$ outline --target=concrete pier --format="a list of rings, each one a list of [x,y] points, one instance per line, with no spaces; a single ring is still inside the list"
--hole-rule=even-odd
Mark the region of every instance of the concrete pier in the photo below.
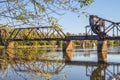
[[[63,49],[63,52],[70,51],[72,51],[73,47],[72,44],[73,43],[71,39],[70,41],[63,41],[63,46],[62,44],[63,48],[62,46]]]
[[[65,51],[67,52],[63,52],[63,57],[65,60],[66,61],[71,61],[73,56],[72,51]]]
[[[13,49],[14,47],[14,41],[9,41],[6,45],[5,44],[6,48]]]
[[[107,40],[100,40],[98,41],[97,50],[98,58],[98,62],[106,62],[107,58]]]

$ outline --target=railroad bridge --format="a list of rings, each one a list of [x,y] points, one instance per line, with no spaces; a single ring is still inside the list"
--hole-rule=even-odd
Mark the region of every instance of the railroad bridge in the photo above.
[[[97,50],[100,52],[107,51],[107,40],[120,40],[120,34],[119,36],[120,30],[120,22],[115,22],[99,17],[95,15],[90,15],[89,20],[89,25],[85,27],[85,31],[86,35],[82,36],[66,36],[64,32],[63,32],[61,28],[56,25],[52,26],[33,27],[25,28],[11,28],[11,30],[8,34],[7,30],[6,30],[2,28],[0,30],[0,35],[1,39],[0,39],[4,44],[7,48],[14,48],[14,41],[33,41],[48,40],[46,41],[55,40],[62,40],[63,42],[63,51],[67,51],[72,50],[72,40],[97,40],[98,42]]]

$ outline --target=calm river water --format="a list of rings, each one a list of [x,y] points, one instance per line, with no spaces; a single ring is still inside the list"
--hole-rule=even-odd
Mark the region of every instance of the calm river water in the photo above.
[[[110,47],[109,49],[108,47],[107,57],[107,61],[106,63],[98,62],[98,58],[96,49],[94,48],[78,49],[74,49],[71,53],[71,51],[63,53],[64,52],[53,50],[55,49],[34,49],[36,48],[28,49],[6,49],[8,50],[4,49],[0,50],[0,80],[120,80],[120,78],[120,77],[117,76],[120,75],[120,47]],[[119,79],[114,79],[114,77],[115,77],[119,78]]]

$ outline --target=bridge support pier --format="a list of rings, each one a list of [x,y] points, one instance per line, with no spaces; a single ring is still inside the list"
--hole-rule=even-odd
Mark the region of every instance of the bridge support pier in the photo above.
[[[14,47],[14,41],[9,41],[7,45],[6,44],[6,48],[13,49]]]
[[[97,50],[98,58],[98,62],[106,62],[107,58],[107,40],[98,40]]]
[[[68,41],[63,41],[63,46],[62,44],[63,48],[62,46],[63,52],[69,51],[72,51],[72,47],[73,49],[72,44],[72,40]]]
[[[72,51],[65,51],[67,52],[63,52],[63,57],[65,60],[66,61],[71,61],[73,56]]]

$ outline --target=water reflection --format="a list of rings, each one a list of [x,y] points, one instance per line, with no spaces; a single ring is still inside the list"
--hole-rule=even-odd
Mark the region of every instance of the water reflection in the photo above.
[[[23,80],[25,79],[30,80],[34,80],[38,79],[39,80],[43,79],[43,78],[48,80],[51,79],[51,75],[52,76],[59,73],[63,68],[64,66],[64,64],[62,60],[59,62],[58,63],[59,58],[58,56],[53,54],[51,55],[47,52],[45,50],[41,51],[43,50],[29,49],[19,49],[15,50],[11,49],[3,49],[5,50],[0,50],[1,54],[0,59],[0,67],[1,71],[0,72],[0,77],[1,75],[0,79],[7,80],[17,80],[15,79],[19,80],[23,79]],[[2,75],[3,74],[5,75]]]
[[[63,59],[65,59],[65,61],[71,61],[73,56],[72,51],[65,51],[67,52],[63,52]]]
[[[103,63],[107,61],[107,52],[105,51],[101,52],[97,52],[98,62],[103,62]]]
[[[90,80],[105,80],[106,72],[105,73],[107,66],[107,64],[105,63],[100,63],[102,64],[99,63],[96,69],[93,70],[91,76],[90,75]]]
[[[53,52],[45,50],[37,49],[14,49],[16,50],[10,49],[1,49],[0,52],[0,80],[77,80],[75,79],[84,80],[112,80],[112,79],[115,75],[119,74],[120,70],[120,63],[118,63],[106,62],[106,59],[101,58],[99,59],[98,57],[98,62],[92,61],[87,61],[73,60],[74,55],[75,53],[70,51],[62,53],[63,52]],[[79,52],[79,54],[84,54],[82,55],[89,54],[88,59],[91,54],[89,51],[85,52]],[[79,78],[80,75],[83,75],[84,73],[85,75]],[[82,70],[82,72],[76,72],[80,70]],[[74,74],[77,76],[70,76]],[[81,56],[78,57],[81,58]],[[86,57],[85,55],[84,57]]]

